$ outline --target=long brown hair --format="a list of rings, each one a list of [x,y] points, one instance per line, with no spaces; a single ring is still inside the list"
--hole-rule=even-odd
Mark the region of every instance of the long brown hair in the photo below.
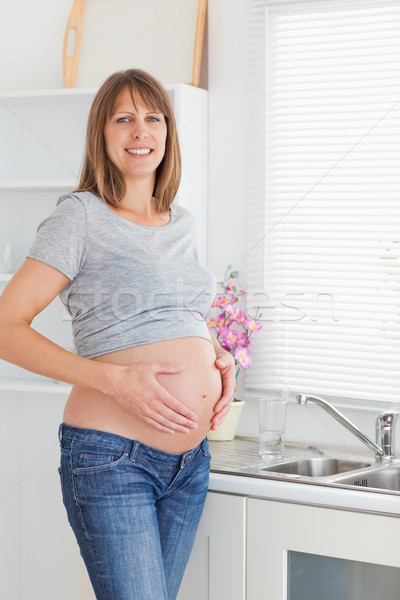
[[[153,194],[155,201],[155,208],[162,213],[167,211],[177,192],[181,176],[181,157],[177,129],[172,106],[167,93],[160,82],[143,70],[137,69],[130,69],[123,71],[117,72],[108,77],[97,92],[91,107],[88,120],[86,136],[86,145],[78,189],[75,191],[91,191],[109,204],[117,207],[125,192],[126,187],[123,175],[111,161],[107,155],[104,136],[105,125],[112,115],[121,92],[127,87],[135,104],[135,95],[140,98],[150,109],[163,114],[167,125],[167,137],[164,157],[157,169]]]

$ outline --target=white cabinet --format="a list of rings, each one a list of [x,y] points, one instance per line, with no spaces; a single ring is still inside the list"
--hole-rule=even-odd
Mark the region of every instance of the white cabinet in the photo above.
[[[86,120],[93,93],[55,90],[47,92],[4,94],[0,100],[0,122],[2,133],[0,140],[0,242],[9,242],[12,250],[13,270],[17,269],[23,261],[32,242],[38,225],[54,208],[59,195],[73,189],[77,180],[84,142]],[[64,348],[72,348],[71,327],[61,304],[57,298],[33,323],[34,327]],[[42,393],[51,392],[55,386],[66,393],[69,389],[24,371],[18,368],[0,361],[0,388],[5,391],[14,392],[23,390],[32,391],[40,384]],[[7,275],[0,276],[0,292],[6,283]]]
[[[0,488],[0,561],[3,567],[0,579],[0,597],[9,600],[75,600],[78,596],[76,545],[62,505],[57,472],[58,460],[57,428],[62,418],[63,407],[70,387],[23,371],[17,367],[0,361],[0,451],[3,458]],[[22,263],[33,240],[37,226],[54,208],[58,196],[71,190],[76,186],[83,151],[87,114],[96,90],[74,89],[2,94],[0,100],[0,242],[11,243],[14,271]],[[198,227],[199,258],[206,263],[207,180],[207,91],[182,84],[166,86],[175,110],[182,151],[182,182],[176,201],[194,211]],[[72,349],[71,323],[57,298],[32,324],[36,329],[63,347]],[[0,274],[0,293],[9,279],[12,274]]]
[[[209,492],[194,546],[184,577],[177,600],[244,600],[246,596],[245,588],[246,578],[246,497],[215,493]]]
[[[0,452],[2,459],[0,485],[0,527],[1,531],[0,546],[0,598],[10,600],[72,600],[76,597],[70,591],[76,587],[75,550],[76,545],[67,520],[62,500],[57,470],[58,454],[57,424],[61,421],[64,402],[64,395],[20,392],[0,391]]]
[[[396,517],[317,507],[250,498],[248,502],[247,563],[247,600],[375,600],[380,597],[389,600],[398,600],[400,585],[400,519]]]
[[[243,496],[209,492],[193,550],[177,600],[376,600],[381,597],[387,600],[398,600],[400,585],[400,520],[397,516],[384,515],[283,502]]]

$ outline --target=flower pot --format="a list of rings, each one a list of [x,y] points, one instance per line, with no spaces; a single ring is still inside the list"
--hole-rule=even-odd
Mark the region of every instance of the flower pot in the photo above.
[[[213,441],[230,441],[234,439],[242,410],[245,403],[242,399],[241,401],[233,401],[229,412],[222,423],[218,427],[215,431],[211,430],[207,435],[208,440]]]

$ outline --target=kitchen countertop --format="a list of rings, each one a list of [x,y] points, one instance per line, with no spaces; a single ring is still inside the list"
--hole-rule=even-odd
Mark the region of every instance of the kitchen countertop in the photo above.
[[[219,492],[263,498],[271,500],[320,506],[345,510],[352,510],[400,517],[400,492],[348,486],[309,479],[262,471],[267,464],[258,454],[258,439],[237,437],[231,442],[209,442],[212,457],[209,490]],[[294,443],[286,442],[283,459],[299,458],[328,455],[328,456],[345,454],[338,449],[325,449]],[[354,455],[359,459],[368,460],[374,459],[373,454]]]

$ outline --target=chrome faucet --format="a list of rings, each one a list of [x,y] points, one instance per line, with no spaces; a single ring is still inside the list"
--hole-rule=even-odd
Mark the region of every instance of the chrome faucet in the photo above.
[[[304,394],[299,394],[296,401],[300,404],[305,405],[309,402],[313,402],[321,407],[366,445],[374,452],[377,457],[395,458],[395,442],[394,444],[395,431],[394,426],[398,413],[391,411],[386,411],[379,415],[376,421],[376,443],[374,442],[355,425],[329,403],[321,398],[316,396],[312,396]]]
[[[389,410],[382,413],[376,418],[376,442],[383,450],[385,457],[395,458],[395,427],[396,417],[400,414]]]

